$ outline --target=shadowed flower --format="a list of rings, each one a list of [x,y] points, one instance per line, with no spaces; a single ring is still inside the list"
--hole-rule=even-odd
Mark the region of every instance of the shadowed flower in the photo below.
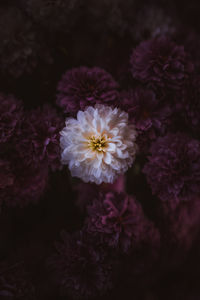
[[[14,207],[18,206],[20,207],[24,207],[31,203],[36,204],[39,200],[43,193],[47,185],[48,175],[48,169],[47,165],[41,164],[39,168],[35,169],[25,166],[23,162],[18,156],[10,160],[9,165],[10,169],[7,170],[7,174],[1,174],[1,181],[3,176],[4,184],[5,185],[0,188],[0,203],[4,203],[8,207]]]
[[[60,167],[60,155],[59,136],[59,132],[63,126],[64,122],[53,108],[47,105],[42,108],[39,108],[26,113],[24,120],[23,120],[17,141],[16,147],[19,155],[27,166],[31,166],[37,169],[41,163],[47,163],[54,170]]]
[[[112,109],[111,107],[101,105],[97,105],[94,107],[89,107],[84,111],[79,111],[77,115],[77,119],[69,118],[66,121],[66,127],[61,132],[60,145],[61,143],[62,154],[61,159],[63,164],[68,164],[72,176],[78,177],[87,182],[94,182],[97,184],[101,184],[102,182],[111,183],[121,174],[123,174],[132,164],[136,155],[137,147],[135,143],[136,137],[136,132],[133,125],[128,125],[128,114],[116,108]]]
[[[156,97],[155,93],[151,90],[147,90],[139,87],[134,90],[125,91],[121,93],[120,108],[128,113],[130,122],[134,124],[136,128],[138,133],[138,137],[137,142],[141,153],[146,153],[149,149],[151,141],[156,139],[157,136],[164,134],[166,130],[170,123],[171,110],[169,105],[161,103]]]
[[[155,229],[152,223],[146,218],[140,205],[134,198],[124,193],[107,192],[109,193],[99,195],[98,199],[94,200],[92,204],[88,208],[88,218],[86,223],[86,227],[89,233],[97,236],[99,241],[124,252],[128,252],[141,246],[144,241],[150,240],[154,237],[158,235],[158,233]]]
[[[106,104],[110,105],[115,104],[118,98],[118,94],[117,89],[118,89],[118,85],[109,73],[108,73],[102,69],[95,67],[94,68],[80,67],[81,68],[76,68],[69,71],[64,74],[63,77],[58,86],[58,93],[57,104],[63,108],[65,112],[76,114],[80,110],[84,110],[88,106],[97,104]]]
[[[200,145],[199,141],[192,139],[184,134],[180,133],[175,134],[169,134],[164,137],[159,138],[152,144],[151,151],[151,155],[143,170],[147,177],[147,180],[151,187],[153,194],[155,194],[163,200],[168,202],[172,208],[175,208],[181,200],[187,200],[199,193],[200,175]]]
[[[61,289],[61,293],[70,295],[75,298],[79,298],[86,299],[97,296],[102,294],[112,286],[111,281],[111,276],[112,270],[111,265],[106,259],[104,251],[103,251],[96,247],[94,241],[91,241],[90,237],[85,233],[81,232],[76,235],[71,236],[64,232],[62,234],[62,242],[57,245],[57,249],[58,253],[52,258],[50,263],[55,270],[58,278],[58,283]]]
[[[121,93],[121,99],[120,106],[124,111],[128,112],[130,121],[134,123],[137,130],[140,132],[148,131],[152,127],[163,133],[165,127],[168,119],[170,115],[170,108],[162,104],[157,100],[154,92],[150,90],[146,90],[141,88],[138,88],[134,90],[125,91]]]
[[[184,50],[184,46],[179,46],[166,37],[159,37],[161,38],[156,38],[143,42],[138,46],[134,50],[131,57],[131,68],[133,77],[143,82],[152,86],[164,88],[177,89],[181,88],[185,83],[193,69],[194,69],[193,65],[190,61],[188,56]]]
[[[7,142],[13,135],[15,131],[21,120],[22,114],[22,107],[21,102],[16,99],[12,96],[11,95],[5,96],[7,95],[0,94],[0,144]]]

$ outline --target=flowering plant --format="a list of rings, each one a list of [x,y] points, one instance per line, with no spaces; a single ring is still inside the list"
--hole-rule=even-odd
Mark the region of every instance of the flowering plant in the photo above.
[[[199,2],[192,0],[192,5],[182,6],[178,0],[171,4],[160,1],[116,0],[19,0],[0,3],[0,184],[0,299],[24,300],[99,299],[131,299],[142,300],[179,299],[183,300],[200,299],[199,279],[200,259],[199,252],[200,200],[200,43]]]

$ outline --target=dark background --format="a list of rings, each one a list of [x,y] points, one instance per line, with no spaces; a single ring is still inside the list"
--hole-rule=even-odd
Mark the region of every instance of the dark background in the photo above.
[[[11,93],[23,101],[24,105],[27,110],[34,108],[47,102],[55,106],[55,100],[57,84],[64,72],[68,69],[82,65],[103,67],[108,71],[125,87],[128,79],[123,77],[118,70],[119,61],[123,58],[128,62],[131,50],[137,43],[128,31],[120,35],[119,27],[108,28],[105,21],[109,16],[109,10],[101,13],[98,7],[99,4],[97,0],[97,12],[96,16],[88,14],[89,1],[84,3],[80,8],[80,15],[77,21],[68,32],[60,28],[54,32],[49,26],[43,27],[28,15],[27,16],[33,24],[33,29],[45,44],[48,54],[42,54],[51,56],[51,63],[46,63],[45,59],[39,58],[37,65],[29,74],[23,73],[18,77],[12,76],[5,69],[0,76],[0,91],[7,93]],[[3,209],[0,216],[0,262],[9,261],[9,265],[24,264],[34,286],[36,290],[36,299],[46,299],[50,300],[71,299],[66,297],[60,297],[58,290],[52,282],[52,274],[46,266],[47,259],[54,251],[54,242],[59,239],[60,232],[63,228],[69,232],[79,230],[82,226],[85,216],[75,205],[76,193],[72,188],[72,183],[65,169],[51,174],[45,194],[37,205],[24,208]],[[100,299],[142,299],[146,300],[161,299],[184,299],[193,300],[200,299],[199,273],[200,261],[200,242],[197,239],[188,255],[178,267],[162,275],[152,284],[145,284],[134,288],[123,283],[118,285],[114,290]],[[182,27],[184,32],[186,27],[200,35],[200,1],[181,1],[177,0],[172,3],[168,1],[154,1],[151,5],[158,5],[169,13]],[[134,175],[137,183],[135,193],[145,210],[149,210],[149,204],[145,199],[151,194],[142,175]],[[11,6],[17,7],[26,14],[24,1],[16,1],[1,1],[0,6],[7,9]],[[141,8],[150,2],[139,1],[134,5],[133,17]],[[0,31],[1,36],[8,25],[4,23]],[[133,21],[131,15],[127,15],[127,20]],[[0,35],[0,48],[3,40]],[[2,297],[2,299],[16,299],[12,298]],[[149,215],[153,214],[150,207]],[[130,185],[127,190],[131,190]],[[15,52],[14,47],[11,51]]]

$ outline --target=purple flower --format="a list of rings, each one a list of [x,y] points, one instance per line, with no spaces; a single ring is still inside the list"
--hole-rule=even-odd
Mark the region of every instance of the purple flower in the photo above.
[[[166,37],[163,37],[151,39],[152,40],[145,41],[140,44],[134,50],[131,57],[131,66],[132,74],[134,78],[139,80],[144,83],[148,84],[154,87],[168,88],[173,89],[179,89],[184,85],[190,74],[194,69],[193,65],[190,61],[188,56],[184,50],[184,46],[179,46]]]
[[[105,256],[103,252],[95,246],[94,242],[95,241],[91,242],[90,238],[85,232],[81,232],[76,235],[71,236],[63,231],[62,236],[62,242],[57,245],[57,249],[58,253],[52,258],[50,263],[55,270],[58,278],[58,283],[61,289],[61,293],[66,294],[66,293],[76,298],[88,299],[88,298],[97,296],[101,294],[111,287],[111,267],[110,263],[105,260]]]
[[[139,87],[134,90],[125,91],[121,93],[121,97],[120,106],[122,110],[126,111],[129,115],[129,119],[135,126],[137,130],[138,134],[137,142],[140,148],[140,152],[144,153],[148,152],[150,145],[151,141],[156,139],[157,136],[164,134],[170,123],[170,117],[172,113],[170,106],[168,104],[160,103],[156,97],[155,93],[151,90],[147,90]]]
[[[145,241],[151,239],[157,235],[157,231],[155,229],[153,225],[145,216],[139,203],[132,197],[124,193],[117,193],[111,192],[104,194],[100,194],[99,198],[93,201],[92,205],[88,206],[88,218],[86,223],[86,227],[89,233],[99,237],[100,241],[112,247],[119,249],[123,252],[127,252],[130,250],[137,249]]]
[[[20,123],[22,115],[22,107],[21,102],[14,98],[13,96],[0,94],[0,144],[4,143],[9,141],[9,140],[14,134],[17,128]]]
[[[147,180],[151,187],[153,194],[156,194],[161,200],[166,201],[171,207],[175,209],[181,200],[185,201],[198,194],[199,193],[200,175],[200,145],[199,141],[192,139],[184,134],[180,133],[174,134],[170,133],[164,137],[159,138],[152,144],[151,151],[151,156],[149,156],[148,161],[143,170],[147,177]]]
[[[148,131],[152,127],[158,130],[162,133],[163,132],[170,114],[170,108],[165,105],[165,106],[157,100],[154,92],[150,90],[146,90],[143,88],[138,88],[134,90],[125,91],[121,93],[121,100],[120,105],[124,111],[128,112],[130,121],[133,122],[139,132]]]
[[[23,161],[18,157],[14,157],[10,162],[10,169],[6,176],[4,174],[4,186],[0,190],[0,203],[4,203],[8,207],[14,207],[18,206],[20,207],[24,207],[31,203],[36,204],[39,200],[43,193],[47,185],[48,177],[48,169],[47,165],[41,164],[40,168],[34,169],[23,164]],[[3,176],[1,173],[1,180]]]
[[[59,131],[63,128],[64,124],[62,119],[52,107],[46,105],[42,108],[40,108],[27,112],[22,123],[18,137],[17,136],[16,146],[18,153],[21,158],[26,165],[38,168],[40,164],[47,163],[54,170],[60,167],[60,158]]]
[[[110,105],[115,103],[118,99],[118,95],[117,88],[118,90],[118,85],[109,73],[108,73],[102,69],[95,67],[94,68],[80,67],[81,68],[76,68],[66,72],[63,77],[58,86],[58,91],[57,104],[63,108],[65,112],[76,114],[80,110],[84,110],[88,106],[93,106],[98,103]]]

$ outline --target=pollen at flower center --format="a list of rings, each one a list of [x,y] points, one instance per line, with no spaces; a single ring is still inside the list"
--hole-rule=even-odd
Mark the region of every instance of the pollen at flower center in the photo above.
[[[61,132],[60,144],[62,149],[61,158],[62,164],[67,164],[71,172],[72,176],[81,178],[86,182],[95,182],[96,184],[107,183],[113,183],[119,175],[124,174],[132,164],[135,158],[136,154],[138,148],[136,142],[137,133],[133,124],[128,124],[128,114],[118,108],[96,104],[98,105],[88,107],[83,111],[79,111],[77,114],[77,118],[66,118],[65,126]]]
[[[89,146],[92,151],[105,152],[106,148],[108,144],[108,142],[106,138],[104,137],[106,136],[99,136],[97,137],[93,136],[89,138],[89,143],[88,141]]]

